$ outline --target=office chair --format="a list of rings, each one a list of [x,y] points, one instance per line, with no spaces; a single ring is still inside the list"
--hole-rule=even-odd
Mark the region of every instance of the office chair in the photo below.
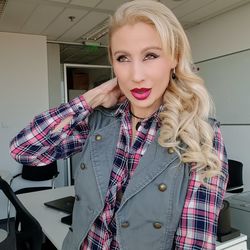
[[[19,217],[19,221],[20,225],[19,227],[15,229],[16,243],[16,249],[19,250],[41,250],[42,245],[43,235],[42,229],[40,225],[37,220],[33,217],[23,205],[17,197],[13,190],[11,188],[9,184],[4,180],[3,180],[0,175],[0,188],[11,203],[14,207],[16,211],[16,215]]]
[[[36,187],[38,186],[26,187],[15,191],[16,194],[26,193],[30,192],[37,191],[54,188],[56,186],[54,185],[55,179],[59,173],[57,167],[57,162],[55,161],[47,165],[41,166],[35,166],[23,165],[22,170],[22,172],[12,177],[10,184],[11,185],[16,178],[20,176],[22,177],[22,179],[31,181],[38,182],[49,180],[53,181],[52,182],[50,186],[42,186]]]
[[[230,159],[228,159],[228,167],[229,177],[227,187],[227,192],[232,193],[238,193],[243,192],[243,187],[244,189],[243,182],[242,174],[243,172],[243,164],[242,162]]]
[[[22,170],[22,172],[12,177],[10,181],[10,185],[12,188],[12,184],[15,179],[21,175],[22,179],[36,182],[40,182],[48,180],[51,180],[51,185],[49,186],[34,186],[22,188],[18,190],[15,191],[15,195],[19,194],[50,189],[54,188],[56,186],[54,185],[55,179],[59,173],[57,169],[57,162],[55,161],[51,163],[43,166],[37,166],[23,165]],[[9,228],[10,211],[11,209],[10,203],[8,203],[7,214],[8,214],[7,221],[7,228]],[[20,224],[20,219],[18,214],[17,213],[15,220],[15,226],[16,230],[17,230]]]

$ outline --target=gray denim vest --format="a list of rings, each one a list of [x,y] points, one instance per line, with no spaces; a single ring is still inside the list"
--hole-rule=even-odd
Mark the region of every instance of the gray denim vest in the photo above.
[[[130,181],[122,198],[120,207],[116,214],[117,236],[121,250],[171,250],[175,233],[181,216],[187,190],[189,175],[189,168],[180,163],[178,155],[160,146],[157,141],[159,134],[149,146],[136,169]],[[79,250],[83,241],[87,234],[91,226],[103,209],[113,163],[114,157],[120,126],[120,120],[114,117],[112,112],[108,112],[101,110],[97,110],[91,116],[89,122],[92,129],[90,134],[83,148],[81,160],[75,175],[75,191],[77,198],[74,206],[72,227],[69,230],[63,244],[63,250]]]

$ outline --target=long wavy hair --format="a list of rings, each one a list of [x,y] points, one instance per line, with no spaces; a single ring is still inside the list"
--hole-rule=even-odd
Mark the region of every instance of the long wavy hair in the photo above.
[[[221,163],[213,147],[214,130],[210,124],[208,118],[214,109],[211,99],[204,85],[203,81],[194,71],[194,66],[192,61],[190,45],[186,35],[181,25],[171,10],[159,2],[141,0],[143,1],[132,1],[121,5],[110,19],[109,32],[109,57],[112,64],[111,53],[111,38],[113,33],[122,26],[128,24],[134,24],[138,22],[143,22],[154,26],[159,34],[161,39],[163,50],[174,59],[178,62],[175,71],[176,79],[171,78],[163,97],[163,110],[160,115],[161,123],[160,134],[158,142],[162,146],[168,148],[172,148],[179,154],[181,162],[191,164],[191,169],[197,171],[202,182],[206,182],[205,179],[220,174]]]

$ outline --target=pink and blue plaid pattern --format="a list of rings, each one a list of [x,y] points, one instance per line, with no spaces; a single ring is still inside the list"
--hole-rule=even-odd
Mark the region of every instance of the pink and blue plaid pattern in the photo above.
[[[118,209],[120,204],[120,200],[117,195],[119,192],[121,196],[125,191],[127,185],[147,147],[153,139],[156,133],[158,125],[158,111],[148,119],[142,122],[137,132],[134,142],[132,142],[132,131],[128,101],[126,102],[117,110],[116,115],[121,117],[121,126],[115,155],[114,159],[112,172],[110,178],[108,190],[106,197],[104,209],[92,226],[88,234],[83,243],[82,250],[96,249],[97,250],[119,250],[119,244],[116,238],[116,231],[115,214]]]
[[[82,146],[88,136],[89,128],[87,121],[87,117],[92,111],[81,95],[68,103],[60,105],[58,108],[54,108],[39,115],[11,141],[10,152],[14,159],[23,164],[29,164],[34,166],[47,164],[55,160],[68,157],[82,150]],[[82,249],[106,249],[119,250],[119,245],[116,239],[116,229],[115,220],[113,220],[114,215],[119,206],[119,200],[116,200],[117,192],[120,191],[124,192],[129,180],[140,160],[150,142],[154,139],[156,131],[158,127],[158,117],[157,113],[149,119],[141,124],[134,143],[131,142],[132,131],[128,105],[125,102],[117,111],[116,116],[122,116],[122,120],[117,147],[104,210],[100,215],[92,226],[86,238],[83,243]],[[186,250],[190,249],[215,249],[215,245],[218,215],[221,207],[226,187],[228,173],[227,170],[227,159],[223,141],[219,127],[215,125],[214,149],[218,154],[222,163],[222,172],[224,175],[214,177],[208,180],[211,188],[206,187],[202,185],[196,173],[191,171],[186,198],[181,218],[176,232],[173,249],[182,249]],[[58,132],[51,132],[55,126],[68,116],[73,116],[71,123],[63,128]]]
[[[221,133],[221,132],[217,124],[214,129],[215,135],[213,143],[214,149],[217,152],[222,164],[222,175],[210,178],[207,182],[210,186],[209,188],[202,185],[197,174],[195,172],[191,172],[191,174],[186,197],[182,214],[176,234],[175,241],[175,249],[198,249],[202,249],[211,250],[215,249],[215,244],[217,229],[217,222],[219,213],[225,193],[228,177],[228,168],[227,157]]]

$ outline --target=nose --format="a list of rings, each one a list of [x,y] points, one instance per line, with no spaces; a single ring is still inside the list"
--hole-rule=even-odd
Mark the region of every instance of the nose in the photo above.
[[[145,76],[144,71],[145,73],[143,65],[140,61],[134,61],[131,66],[131,73],[132,81],[138,83],[142,82],[143,81]]]

